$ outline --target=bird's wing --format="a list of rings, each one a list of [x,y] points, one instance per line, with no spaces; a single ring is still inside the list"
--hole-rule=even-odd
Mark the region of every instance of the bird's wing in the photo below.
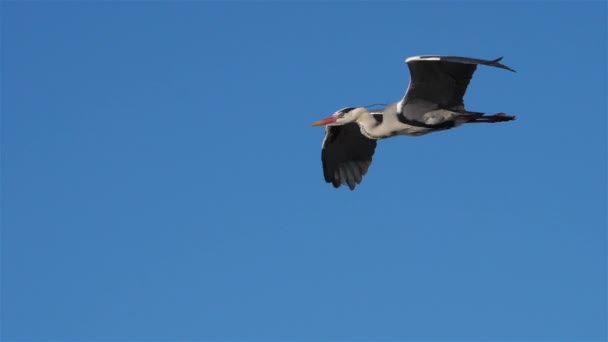
[[[369,139],[362,134],[359,127],[355,122],[340,126],[326,126],[326,134],[322,146],[322,164],[325,181],[337,188],[343,184],[354,190],[355,186],[361,182],[363,177],[367,172],[372,160],[373,155],[377,144],[376,140]]]
[[[493,60],[486,60],[463,57],[452,56],[448,56],[426,55],[428,56],[416,56],[405,59],[410,72],[410,83],[406,92],[398,107],[400,112],[407,103],[419,101],[434,104],[438,107],[443,109],[452,108],[458,106],[464,106],[463,98],[472,77],[478,65],[484,65],[496,67],[512,71],[516,71],[509,67],[500,63],[503,57]]]

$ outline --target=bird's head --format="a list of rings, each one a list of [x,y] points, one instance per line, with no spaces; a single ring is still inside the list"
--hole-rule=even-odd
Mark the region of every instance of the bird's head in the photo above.
[[[313,123],[312,126],[338,126],[353,122],[360,118],[362,114],[366,113],[368,109],[361,107],[347,107],[337,111],[330,116],[326,118],[320,120]]]

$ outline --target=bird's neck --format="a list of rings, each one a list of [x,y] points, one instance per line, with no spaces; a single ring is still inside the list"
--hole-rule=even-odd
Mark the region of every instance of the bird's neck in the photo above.
[[[372,114],[368,112],[362,115],[357,121],[361,129],[361,133],[368,138],[373,139],[382,139],[391,136],[393,132],[388,125],[384,124],[383,125],[384,121],[379,121],[374,118]]]

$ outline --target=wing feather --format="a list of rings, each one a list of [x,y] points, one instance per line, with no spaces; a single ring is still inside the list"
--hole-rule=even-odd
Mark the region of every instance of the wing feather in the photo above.
[[[478,65],[483,65],[495,67],[515,72],[512,68],[500,63],[502,57],[492,60],[487,60],[455,56],[424,55],[426,56],[416,56],[405,59],[410,72],[410,83],[406,92],[398,107],[402,113],[404,106],[411,102],[426,103],[437,108],[447,109],[457,107],[464,107],[464,96]]]
[[[355,122],[340,126],[330,126],[326,127],[326,135],[323,143],[321,156],[324,178],[327,183],[331,183],[336,188],[346,184],[352,191],[360,183],[363,177],[367,172],[375,151],[377,141],[366,137],[361,132],[359,126]]]

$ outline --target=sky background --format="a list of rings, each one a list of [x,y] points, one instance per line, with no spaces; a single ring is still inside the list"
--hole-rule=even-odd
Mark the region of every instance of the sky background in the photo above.
[[[71,2],[3,1],[1,7],[2,212],[1,249],[1,339],[6,341],[289,340],[599,341],[607,339],[607,66],[607,6],[605,2],[318,2],[169,2],[157,1]],[[472,125],[421,137],[401,137],[380,142],[370,171],[356,191],[335,189],[323,181],[319,152],[325,129],[309,125],[343,107],[395,101],[402,97],[410,80],[404,58],[421,54],[447,54],[489,59],[500,57],[518,73],[480,66],[465,97],[468,110],[518,115],[514,122],[491,125]]]

